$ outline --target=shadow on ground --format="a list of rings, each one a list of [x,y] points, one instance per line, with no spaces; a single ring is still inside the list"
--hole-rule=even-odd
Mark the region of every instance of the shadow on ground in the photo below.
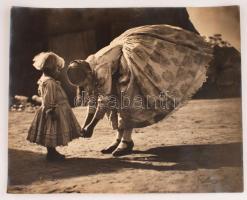
[[[27,185],[35,181],[62,179],[65,178],[81,176],[94,175],[104,173],[113,173],[122,169],[138,169],[163,171],[174,170],[193,170],[202,168],[209,169],[213,169],[230,166],[238,167],[242,167],[242,143],[228,143],[230,144],[198,145],[167,146],[154,148],[144,151],[135,151],[132,155],[120,158],[111,158],[103,156],[96,158],[68,158],[65,162],[51,163],[44,161],[44,154],[41,154],[29,151],[25,151],[13,149],[9,149],[9,186],[20,185]],[[170,165],[169,163],[175,163],[174,165]]]
[[[173,162],[178,164],[171,166],[171,170],[193,170],[201,168],[210,169],[214,169],[222,167],[238,167],[242,166],[242,143],[230,143],[226,144],[216,144],[194,145],[167,146],[158,147],[149,149],[145,151],[134,151],[134,154],[139,154],[143,155],[148,154],[149,156],[138,157],[128,158],[124,158],[129,160],[131,159],[140,161],[159,162]]]

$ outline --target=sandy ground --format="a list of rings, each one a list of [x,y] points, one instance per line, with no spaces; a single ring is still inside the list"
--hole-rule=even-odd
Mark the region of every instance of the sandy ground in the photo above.
[[[92,138],[88,139],[81,138],[73,141],[66,147],[58,149],[67,156],[66,161],[58,163],[50,163],[45,160],[46,149],[25,140],[28,128],[32,120],[34,113],[20,112],[9,112],[9,170],[8,193],[72,193],[138,193],[161,192],[239,192],[243,190],[243,186],[241,117],[241,99],[226,99],[222,100],[192,100],[188,104],[172,115],[168,119],[149,127],[135,130],[133,137],[135,142],[134,154],[119,158],[114,158],[110,155],[101,155],[100,150],[111,142],[114,137],[114,132],[110,127],[106,119],[102,120],[98,125]],[[76,108],[74,112],[81,123],[86,113],[84,108]]]

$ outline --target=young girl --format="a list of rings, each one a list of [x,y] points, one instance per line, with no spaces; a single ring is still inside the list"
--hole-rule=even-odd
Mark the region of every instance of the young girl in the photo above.
[[[27,139],[31,142],[39,144],[47,148],[47,154],[46,158],[48,161],[61,160],[65,159],[65,156],[56,151],[56,146],[63,146],[68,144],[72,140],[80,136],[80,126],[74,115],[72,110],[68,102],[67,97],[59,82],[57,81],[60,71],[64,66],[64,60],[60,57],[54,53],[50,52],[43,52],[35,56],[33,60],[34,62],[33,66],[38,70],[42,70],[43,74],[38,82],[38,91],[40,95],[42,100],[42,104],[35,116],[29,130]]]

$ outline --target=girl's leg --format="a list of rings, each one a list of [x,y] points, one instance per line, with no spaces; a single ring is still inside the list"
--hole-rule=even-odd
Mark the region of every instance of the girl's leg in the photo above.
[[[55,147],[47,147],[47,155],[46,159],[49,161],[64,160],[65,158],[65,156],[61,154],[57,151]]]

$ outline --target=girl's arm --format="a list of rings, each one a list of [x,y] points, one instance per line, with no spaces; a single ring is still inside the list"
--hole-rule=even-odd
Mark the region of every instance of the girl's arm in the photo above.
[[[56,117],[55,114],[55,109],[57,105],[56,104],[56,98],[55,94],[56,88],[56,84],[53,80],[49,80],[46,82],[42,84],[44,84],[43,89],[43,95],[42,93],[43,99],[43,103],[46,115],[47,115],[47,117],[51,116],[51,117],[54,121]]]
[[[42,102],[42,98],[41,97],[37,95],[33,95],[32,98],[32,100],[36,102],[37,103],[41,104]]]

